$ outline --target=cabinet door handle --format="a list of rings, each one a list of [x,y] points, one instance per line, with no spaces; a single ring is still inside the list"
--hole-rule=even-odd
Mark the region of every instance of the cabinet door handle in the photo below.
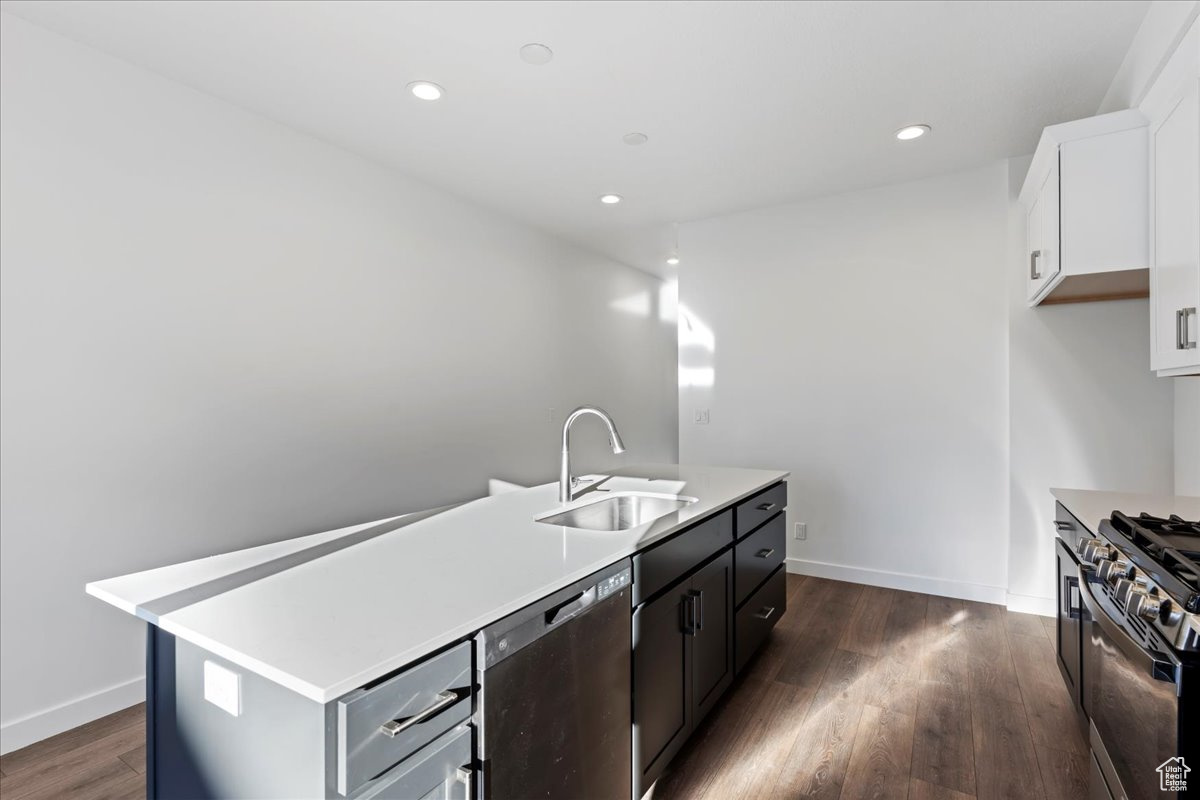
[[[774,552],[774,548],[764,548],[756,553],[756,557],[761,558],[768,558]]]
[[[762,503],[757,506],[757,510],[763,511],[765,512],[773,510],[777,505],[774,503]]]
[[[703,590],[689,590],[689,598],[693,608],[692,615],[694,623],[694,628],[693,632],[702,631],[704,626],[704,615],[703,594]]]
[[[757,619],[765,620],[769,619],[774,613],[776,609],[775,607],[764,607],[759,612],[754,615]]]
[[[1074,530],[1074,526],[1071,522],[1062,520],[1055,520],[1054,523],[1056,530],[1061,531],[1067,531]]]
[[[416,714],[406,718],[390,720],[380,726],[379,731],[392,739],[407,729],[428,719],[450,705],[458,701],[459,697],[456,691],[446,690],[439,693],[432,704]]]
[[[1031,252],[1030,257],[1030,280],[1037,280],[1042,277],[1037,268],[1037,263],[1043,252],[1039,249]]]
[[[697,629],[696,624],[695,593],[690,591],[684,597],[680,607],[681,611],[683,632],[687,635],[695,635]]]
[[[1189,317],[1196,315],[1197,307],[1187,307],[1176,310],[1176,349],[1182,350],[1196,348],[1196,342],[1191,340],[1189,333],[1189,325],[1188,321]]]

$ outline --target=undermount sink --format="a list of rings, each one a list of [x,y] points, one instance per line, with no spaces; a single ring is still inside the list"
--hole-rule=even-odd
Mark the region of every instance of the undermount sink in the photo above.
[[[539,522],[552,525],[598,531],[623,531],[643,525],[697,502],[698,498],[679,495],[639,492],[621,492],[599,497],[586,503],[564,510],[550,512],[534,519]]]

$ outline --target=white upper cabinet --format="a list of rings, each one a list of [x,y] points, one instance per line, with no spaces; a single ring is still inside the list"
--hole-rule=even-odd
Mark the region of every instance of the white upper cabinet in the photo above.
[[[1163,376],[1200,374],[1200,319],[1197,312],[1200,307],[1200,22],[1194,23],[1139,107],[1149,120],[1148,136],[1150,207],[1151,368]]]
[[[1148,296],[1149,289],[1148,195],[1146,118],[1137,110],[1128,110],[1048,127],[1043,133],[1019,197],[1027,212],[1027,246],[1025,264],[1029,305]]]

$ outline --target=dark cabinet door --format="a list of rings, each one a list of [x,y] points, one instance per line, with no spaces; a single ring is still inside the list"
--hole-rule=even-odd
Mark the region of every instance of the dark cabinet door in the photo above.
[[[1060,671],[1076,704],[1080,703],[1082,641],[1081,628],[1082,605],[1080,596],[1078,563],[1062,539],[1056,539],[1057,583],[1057,656]]]
[[[709,711],[733,680],[733,627],[732,623],[733,557],[732,549],[726,552],[691,577],[689,592],[693,606],[692,672],[691,676],[694,708],[693,724],[697,724]]]
[[[691,640],[692,617],[695,606],[687,592],[689,585],[685,582],[657,599],[638,608],[633,615],[634,659],[633,669],[635,782],[634,797],[641,797],[685,741],[692,727]]]

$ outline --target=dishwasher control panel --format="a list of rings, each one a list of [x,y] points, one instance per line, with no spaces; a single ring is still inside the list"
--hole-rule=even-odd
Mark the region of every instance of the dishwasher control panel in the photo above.
[[[597,595],[596,600],[603,599],[631,585],[632,581],[632,573],[631,568],[626,568],[620,572],[601,581],[596,584]]]

